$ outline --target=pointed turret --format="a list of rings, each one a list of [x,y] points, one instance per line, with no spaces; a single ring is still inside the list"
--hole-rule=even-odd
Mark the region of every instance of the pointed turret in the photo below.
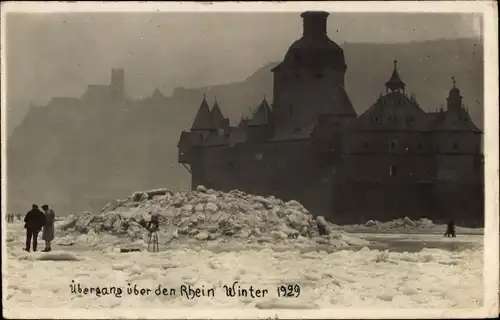
[[[214,99],[214,103],[212,107],[211,114],[212,120],[216,128],[221,128],[223,127],[225,123],[225,119],[221,111],[216,98]]]
[[[265,97],[264,98],[257,110],[248,124],[250,126],[258,126],[270,124],[271,119],[272,115],[272,111]]]
[[[214,122],[213,122],[211,113],[205,96],[204,96],[203,100],[196,115],[193,123],[191,129],[191,131],[202,130],[215,130]]]
[[[398,91],[403,92],[405,88],[405,84],[401,79],[398,72],[397,67],[397,60],[394,60],[394,69],[390,79],[385,83],[388,92],[391,91]]]
[[[462,99],[462,97],[460,91],[456,86],[456,81],[455,77],[451,77],[453,84],[453,85],[452,89],[450,89],[448,98],[447,99],[447,110],[450,111],[454,111],[459,110],[461,109],[463,104]]]

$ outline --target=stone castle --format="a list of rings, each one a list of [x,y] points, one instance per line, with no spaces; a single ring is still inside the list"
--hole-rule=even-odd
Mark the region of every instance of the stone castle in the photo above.
[[[414,94],[409,93],[398,72],[396,60],[391,76],[385,84],[386,90],[367,111],[357,115],[345,90],[344,81],[347,68],[342,48],[327,36],[327,12],[303,12],[303,36],[291,45],[281,63],[272,69],[274,80],[272,106],[264,99],[251,118],[241,120],[237,126],[231,126],[228,118],[224,117],[217,102],[210,108],[204,97],[190,130],[182,132],[178,143],[179,161],[191,172],[193,189],[198,185],[226,191],[236,189],[259,195],[271,195],[286,200],[298,200],[315,215],[323,215],[335,223],[363,223],[369,219],[388,220],[405,216],[416,219],[425,217],[440,221],[454,219],[456,223],[483,224],[484,192],[482,141],[482,132],[471,120],[454,79],[445,108],[431,113],[423,111]]]

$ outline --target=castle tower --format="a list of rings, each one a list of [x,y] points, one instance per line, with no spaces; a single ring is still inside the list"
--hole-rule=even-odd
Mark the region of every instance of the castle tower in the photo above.
[[[299,127],[311,125],[317,122],[318,116],[327,110],[330,114],[343,118],[355,118],[356,114],[344,88],[346,65],[342,48],[329,38],[327,34],[327,12],[315,12],[309,11],[301,14],[303,21],[303,34],[301,38],[293,43],[288,50],[282,62],[272,70],[274,74],[273,115],[273,122],[278,126],[286,126]]]
[[[122,68],[113,68],[111,71],[111,80],[110,89],[112,90],[113,94],[116,98],[123,98],[125,95],[125,76],[124,69]]]
[[[225,119],[219,106],[217,99],[215,98],[213,106],[211,111],[211,115],[214,125],[217,129],[223,128],[225,125]]]

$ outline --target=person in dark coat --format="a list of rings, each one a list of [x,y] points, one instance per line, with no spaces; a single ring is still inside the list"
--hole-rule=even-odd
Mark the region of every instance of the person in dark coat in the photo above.
[[[445,232],[445,237],[456,237],[455,228],[455,226],[453,220],[452,220],[448,223],[446,233]]]
[[[160,222],[159,221],[158,216],[154,215],[153,214],[150,220],[147,225],[147,230],[148,230],[150,235],[153,233],[158,231],[159,229]]]
[[[51,250],[51,242],[54,238],[55,230],[54,232],[55,212],[47,205],[43,205],[42,208],[45,215],[45,222],[43,227],[42,238],[45,242],[45,248],[42,252],[50,252]]]
[[[45,217],[43,213],[39,210],[38,205],[34,204],[31,209],[26,215],[24,219],[26,232],[26,246],[25,251],[30,251],[31,240],[33,243],[33,251],[37,251],[37,241],[38,235],[43,226],[45,221]]]

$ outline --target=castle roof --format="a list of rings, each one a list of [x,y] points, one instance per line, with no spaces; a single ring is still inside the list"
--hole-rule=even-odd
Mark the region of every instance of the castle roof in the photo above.
[[[344,87],[340,86],[336,86],[333,90],[333,99],[332,108],[328,109],[329,110],[324,110],[323,114],[330,114],[340,116],[352,116],[356,118],[357,114],[346,91]]]
[[[463,107],[458,109],[448,110],[431,114],[429,129],[435,131],[461,131],[481,133],[482,131],[475,125],[467,111]]]
[[[195,117],[194,121],[191,127],[191,130],[215,130],[216,128],[214,124],[210,110],[207,102],[205,97],[204,97],[202,102]]]
[[[386,87],[392,91],[397,90],[404,90],[405,86],[405,84],[401,79],[397,69],[397,60],[394,60],[394,69],[392,74],[390,78],[386,83]]]
[[[264,98],[257,110],[254,114],[252,118],[248,123],[249,126],[260,126],[269,124],[271,120],[272,112],[272,111],[266,99]]]
[[[383,96],[379,97],[377,101],[366,111],[351,123],[350,129],[365,131],[423,131],[428,129],[428,119],[425,112],[419,106],[416,100],[408,98],[403,92],[393,91]]]
[[[217,100],[215,100],[214,104],[211,111],[211,115],[213,123],[216,128],[220,128],[223,126],[225,118],[224,117],[222,113],[218,104]]]
[[[308,11],[301,14],[303,21],[303,36],[292,44],[289,48],[283,60],[279,65],[272,69],[273,72],[283,68],[306,68],[310,69],[327,68],[331,68],[345,70],[346,68],[344,54],[342,48],[328,37],[327,32],[327,18],[329,14],[326,12]]]

